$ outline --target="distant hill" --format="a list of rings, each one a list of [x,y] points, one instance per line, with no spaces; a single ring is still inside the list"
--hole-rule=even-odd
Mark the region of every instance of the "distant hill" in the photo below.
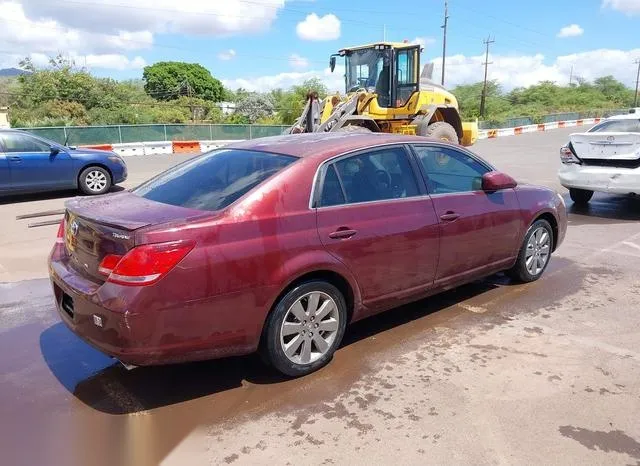
[[[16,68],[7,68],[5,69],[0,69],[0,77],[11,77],[18,76],[24,74],[30,74],[30,72]]]

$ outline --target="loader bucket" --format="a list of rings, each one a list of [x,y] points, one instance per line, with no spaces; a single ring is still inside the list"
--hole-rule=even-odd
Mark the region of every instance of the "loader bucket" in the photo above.
[[[477,120],[470,122],[462,122],[463,135],[462,142],[462,146],[469,146],[473,145],[477,141],[479,129]]]

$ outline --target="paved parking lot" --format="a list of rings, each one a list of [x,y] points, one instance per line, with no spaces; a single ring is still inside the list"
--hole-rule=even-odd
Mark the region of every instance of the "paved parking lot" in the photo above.
[[[266,369],[253,357],[127,371],[80,341],[67,330],[55,314],[44,262],[57,227],[26,228],[26,221],[15,222],[15,215],[61,207],[65,198],[59,195],[4,201],[0,208],[0,445],[5,465],[197,464],[534,464],[640,464],[640,199],[596,195],[589,208],[578,212],[571,205],[568,235],[542,280],[528,285],[515,285],[498,275],[430,299],[390,311],[352,326],[330,366],[301,380],[283,380]],[[557,189],[558,149],[572,129],[479,142],[474,149],[500,168],[515,175],[519,181],[540,183]],[[128,159],[132,178],[124,186],[133,185],[180,160],[177,156]]]

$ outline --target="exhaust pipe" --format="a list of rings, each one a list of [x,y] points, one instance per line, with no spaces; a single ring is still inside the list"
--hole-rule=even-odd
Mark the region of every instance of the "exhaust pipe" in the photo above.
[[[119,363],[128,371],[130,371],[138,367],[138,366],[133,365],[129,364],[123,362],[118,360]]]

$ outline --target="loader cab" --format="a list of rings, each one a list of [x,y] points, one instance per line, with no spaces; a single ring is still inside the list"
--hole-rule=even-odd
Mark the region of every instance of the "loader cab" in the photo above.
[[[366,46],[350,48],[341,50],[338,55],[345,57],[345,81],[347,93],[355,92],[360,89],[364,89],[368,92],[377,94],[378,106],[385,108],[396,108],[404,106],[411,95],[419,89],[419,64],[421,46],[404,43],[379,43]],[[331,56],[330,62],[332,72],[335,66],[335,56]]]

